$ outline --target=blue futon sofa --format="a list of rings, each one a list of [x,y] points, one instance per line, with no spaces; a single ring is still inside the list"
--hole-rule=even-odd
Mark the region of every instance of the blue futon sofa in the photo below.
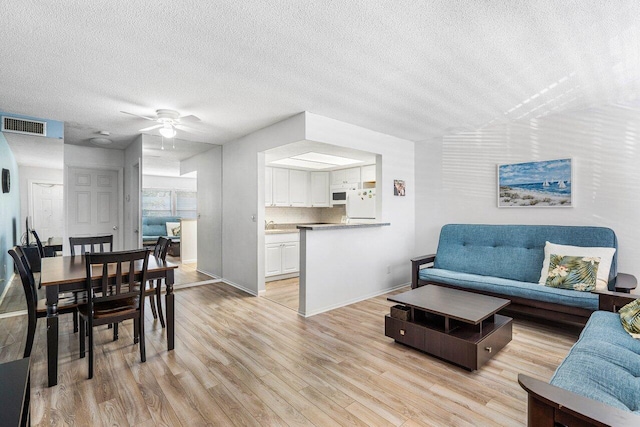
[[[147,245],[154,244],[157,242],[158,237],[166,237],[171,239],[173,243],[180,243],[180,236],[167,236],[166,222],[180,222],[181,218],[176,216],[142,217],[142,228],[143,244]]]
[[[436,254],[412,259],[412,287],[433,284],[509,299],[512,303],[506,308],[510,312],[518,312],[553,320],[586,323],[591,313],[598,309],[598,294],[549,287],[539,284],[544,255],[544,248],[547,241],[562,245],[617,248],[616,234],[610,228],[582,226],[506,225],[450,224],[442,227]],[[635,286],[635,277],[617,273],[617,250],[612,261],[608,283],[609,290],[627,291]]]

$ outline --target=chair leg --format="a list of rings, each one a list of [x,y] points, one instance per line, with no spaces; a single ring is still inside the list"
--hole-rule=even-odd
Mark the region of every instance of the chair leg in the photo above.
[[[78,331],[78,315],[79,317],[78,311],[76,308],[73,313],[73,329],[74,333],[77,333]]]
[[[88,370],[88,378],[91,379],[93,378],[93,369],[94,365],[93,364],[94,360],[93,337],[93,325],[92,321],[89,321],[87,325],[88,329],[89,337],[88,349],[89,353],[88,361],[89,365]]]
[[[87,331],[85,319],[80,319],[79,331],[80,331],[79,335],[80,345],[80,358],[84,358],[86,353],[86,335]]]
[[[140,328],[139,327],[140,323],[136,320],[138,319],[134,319],[133,325],[134,329],[134,344],[137,344],[139,341],[139,332]]]
[[[149,300],[153,317],[155,319],[157,319],[158,318],[155,301],[153,298],[153,296],[150,296]]]
[[[113,324],[113,341],[117,341],[119,337],[118,332],[118,328],[119,324],[117,322]]]
[[[159,317],[162,328],[165,328],[165,321],[163,313],[162,304],[161,285],[160,287],[161,283],[162,282],[158,281],[156,289],[156,297]]]
[[[145,336],[144,331],[144,319],[141,317],[136,320],[139,322],[140,338],[140,346],[141,362],[145,362],[146,360]]]

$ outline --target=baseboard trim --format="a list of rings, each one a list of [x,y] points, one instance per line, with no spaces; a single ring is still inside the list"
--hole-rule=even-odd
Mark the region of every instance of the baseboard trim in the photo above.
[[[7,294],[9,289],[13,283],[16,275],[15,272],[13,272],[3,291],[1,296],[0,297],[0,306],[1,306]]]
[[[404,287],[412,285],[410,281],[402,284],[363,296],[341,303],[326,307],[321,308],[305,314],[299,311],[298,310],[298,314],[306,318],[329,311],[346,306],[362,301],[385,294]]]
[[[5,313],[0,314],[0,319],[10,318],[13,317],[17,316],[26,315],[28,314],[27,310],[20,310],[18,311],[13,311]]]
[[[212,280],[208,280],[196,282],[174,285],[174,290],[187,288],[205,285],[217,283],[219,283],[223,281],[220,279],[210,279]]]
[[[253,296],[260,296],[253,290],[251,290],[245,287],[224,278],[220,281],[242,291],[247,293]]]

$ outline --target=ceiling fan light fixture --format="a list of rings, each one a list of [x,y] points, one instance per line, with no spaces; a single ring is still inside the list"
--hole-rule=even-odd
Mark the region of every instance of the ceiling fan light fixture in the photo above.
[[[176,131],[172,125],[168,123],[165,123],[163,127],[159,129],[159,132],[163,137],[168,138],[172,138],[176,135]]]

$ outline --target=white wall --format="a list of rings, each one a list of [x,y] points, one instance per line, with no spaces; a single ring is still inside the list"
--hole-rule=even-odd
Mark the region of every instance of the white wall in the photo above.
[[[142,159],[142,141],[143,135],[139,135],[126,149],[124,153],[124,217],[123,240],[123,249],[136,249],[142,246],[139,238],[140,232],[140,213],[139,198],[141,186],[140,177],[140,171]]]
[[[376,194],[380,214],[377,219],[381,222],[390,222],[390,226],[373,228],[327,231],[306,231],[306,263],[304,267],[308,273],[305,285],[307,294],[303,314],[310,315],[386,292],[392,289],[410,282],[410,258],[414,255],[416,187],[414,177],[414,143],[412,142],[307,112],[306,117],[306,139],[371,152],[377,154],[378,180],[376,184]],[[405,180],[406,196],[393,196],[394,179]]]
[[[57,169],[23,166],[19,166],[19,171],[20,187],[22,190],[20,193],[20,224],[25,224],[26,217],[29,215],[29,208],[30,186],[29,182],[41,182],[61,184],[63,183],[63,171],[61,168]],[[62,230],[60,230],[59,236],[62,236]]]
[[[197,233],[197,270],[217,278],[222,277],[223,259],[222,242],[223,238],[222,227],[222,199],[223,195],[222,182],[222,146],[215,146],[210,150],[182,161],[180,167],[181,174],[197,171],[197,210],[198,214]]]
[[[223,146],[223,173],[222,177],[223,187],[223,261],[224,281],[257,296],[259,288],[264,289],[264,258],[258,256],[259,247],[264,252],[264,179],[265,175],[264,164],[264,151],[281,145],[304,140],[305,118],[304,114],[300,114],[240,138]]]
[[[435,252],[441,225],[448,223],[529,224],[586,225],[610,227],[616,232],[619,242],[619,270],[640,277],[640,220],[638,214],[640,203],[637,193],[640,186],[640,117],[635,111],[611,106],[573,113],[545,117],[531,122],[506,124],[446,138],[439,142],[425,142],[416,144],[416,169],[417,185],[420,189],[416,207],[416,255]],[[497,208],[496,164],[558,159],[573,157],[574,177],[572,184],[574,208]]]
[[[224,221],[223,250],[225,255],[223,261],[224,279],[254,295],[264,288],[264,151],[279,146],[303,140],[309,140],[366,151],[382,155],[379,187],[377,192],[382,204],[380,220],[393,224],[381,233],[383,247],[370,249],[369,265],[391,266],[392,273],[382,279],[383,283],[370,284],[349,273],[349,285],[359,289],[361,295],[369,294],[373,290],[388,289],[410,280],[409,258],[414,252],[415,195],[414,190],[414,143],[349,124],[310,113],[302,113],[224,145],[223,152],[223,217]],[[405,179],[408,191],[407,197],[393,197],[393,179]],[[358,256],[357,252],[351,251],[351,256]],[[330,253],[330,246],[323,246]],[[331,257],[326,263],[333,262]]]

